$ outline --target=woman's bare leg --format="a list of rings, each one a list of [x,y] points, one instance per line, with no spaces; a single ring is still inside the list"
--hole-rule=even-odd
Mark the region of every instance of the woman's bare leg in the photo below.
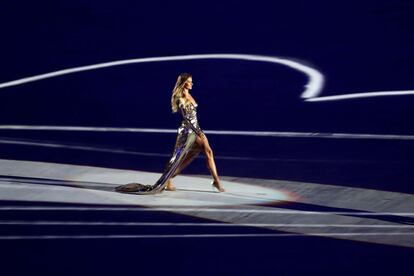
[[[173,178],[179,174],[195,159],[201,151],[201,148],[196,144],[195,143],[185,158],[171,178]]]
[[[209,144],[207,137],[203,134],[201,138],[197,136],[196,141],[197,144],[202,148],[207,160],[207,166],[214,180],[213,184],[220,192],[224,192],[225,191],[221,184],[217,171],[215,163],[214,158],[213,152]]]
[[[187,155],[171,177],[171,178],[168,179],[166,187],[167,190],[174,191],[176,190],[175,186],[173,185],[171,180],[176,176],[182,172],[197,156],[200,153],[201,149],[195,142],[194,144]]]
[[[206,157],[207,166],[214,180],[213,185],[221,192],[225,191],[221,184],[217,171],[216,165],[215,164],[213,152],[208,142],[207,136],[203,135],[203,139],[197,136],[195,143],[192,148],[171,178],[167,182],[167,190],[175,190],[175,187],[171,184],[171,179],[178,175],[181,171],[191,163],[199,153],[203,150],[203,152]]]

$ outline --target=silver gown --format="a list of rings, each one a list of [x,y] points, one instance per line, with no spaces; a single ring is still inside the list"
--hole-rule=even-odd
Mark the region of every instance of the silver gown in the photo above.
[[[167,181],[171,178],[182,163],[193,146],[198,134],[202,133],[202,132],[197,119],[197,104],[190,103],[186,108],[183,101],[181,98],[178,103],[178,105],[183,119],[178,129],[176,141],[172,154],[172,156],[168,162],[161,177],[152,185],[148,185],[137,183],[130,183],[116,187],[115,190],[119,192],[139,194],[150,194],[159,193],[163,191],[167,185]]]

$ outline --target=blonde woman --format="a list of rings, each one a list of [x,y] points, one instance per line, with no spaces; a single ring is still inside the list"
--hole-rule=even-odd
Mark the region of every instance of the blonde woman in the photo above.
[[[221,184],[217,171],[212,151],[207,138],[201,129],[198,123],[196,110],[198,105],[190,93],[193,85],[192,76],[186,72],[179,75],[172,93],[171,102],[172,112],[176,113],[179,109],[183,119],[179,128],[172,156],[167,164],[163,174],[154,185],[145,185],[137,183],[132,183],[116,187],[116,191],[123,192],[129,192],[143,194],[162,192],[164,190],[175,191],[176,189],[170,180],[177,175],[188,165],[192,162],[197,155],[201,152],[205,154],[207,161],[207,166],[213,178],[212,184],[220,193],[225,191]]]

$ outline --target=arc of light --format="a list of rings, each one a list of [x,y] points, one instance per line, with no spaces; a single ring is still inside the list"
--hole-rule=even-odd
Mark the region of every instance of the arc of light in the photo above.
[[[115,234],[109,235],[48,235],[6,236],[0,236],[0,240],[25,240],[48,239],[166,239],[170,238],[174,239],[181,238],[188,238],[192,239],[197,238],[240,238],[244,237],[249,238],[257,238],[261,237],[265,238],[274,237],[292,237],[311,236],[332,237],[365,236],[413,236],[414,233],[406,232],[380,232],[376,233],[358,232],[349,233],[337,232],[333,232],[331,233],[307,233],[303,234],[299,233],[253,234],[240,234],[236,233],[232,234],[157,234],[153,235],[149,234],[137,235],[129,234],[131,235],[119,235]]]
[[[101,63],[78,67],[70,68],[33,76],[19,79],[12,81],[0,83],[0,89],[40,80],[54,77],[62,75],[91,70],[108,67],[137,63],[188,60],[207,59],[233,59],[277,63],[282,64],[302,72],[308,76],[309,80],[305,86],[306,88],[304,92],[300,96],[308,102],[334,101],[360,98],[384,96],[410,95],[414,95],[414,90],[394,91],[383,91],[343,94],[330,96],[318,97],[324,85],[324,78],[323,74],[313,68],[292,60],[260,55],[236,54],[193,54],[191,55],[168,56],[162,57],[155,57],[130,59]]]
[[[372,92],[358,93],[346,94],[329,96],[310,98],[305,100],[305,101],[310,102],[329,101],[342,100],[360,98],[372,97],[385,96],[409,95],[414,95],[414,91],[412,90],[405,90],[403,91],[388,91]]]
[[[115,66],[138,63],[158,62],[169,61],[195,60],[202,59],[230,59],[265,62],[282,64],[299,71],[307,75],[309,79],[308,83],[304,86],[307,87],[300,97],[305,98],[310,98],[315,97],[320,94],[324,83],[324,77],[320,72],[315,69],[292,60],[268,56],[240,54],[194,54],[190,55],[169,56],[163,57],[155,57],[131,59],[121,60],[71,68],[56,71],[15,80],[3,83],[0,83],[0,89],[40,80],[59,76],[78,72],[91,70],[108,67]]]
[[[409,229],[414,228],[414,225],[376,224],[307,224],[271,223],[199,223],[155,222],[117,221],[16,221],[0,220],[0,225],[37,225],[41,226],[48,225],[62,225],[75,226],[79,225],[92,226],[152,226],[184,227],[207,227],[205,226],[214,227],[273,227],[296,228],[324,228],[328,227],[337,228],[388,228]]]

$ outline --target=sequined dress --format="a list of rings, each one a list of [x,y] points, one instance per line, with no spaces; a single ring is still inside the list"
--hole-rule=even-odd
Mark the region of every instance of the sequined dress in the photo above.
[[[163,173],[156,183],[152,185],[148,185],[137,183],[131,183],[119,186],[115,190],[119,192],[122,192],[138,194],[152,194],[162,192],[167,184],[168,179],[171,177],[183,161],[191,149],[195,141],[198,134],[203,133],[199,125],[197,117],[197,104],[190,103],[186,106],[183,99],[179,99],[177,103],[182,117],[182,121],[177,131],[177,136],[171,159],[168,161]]]

